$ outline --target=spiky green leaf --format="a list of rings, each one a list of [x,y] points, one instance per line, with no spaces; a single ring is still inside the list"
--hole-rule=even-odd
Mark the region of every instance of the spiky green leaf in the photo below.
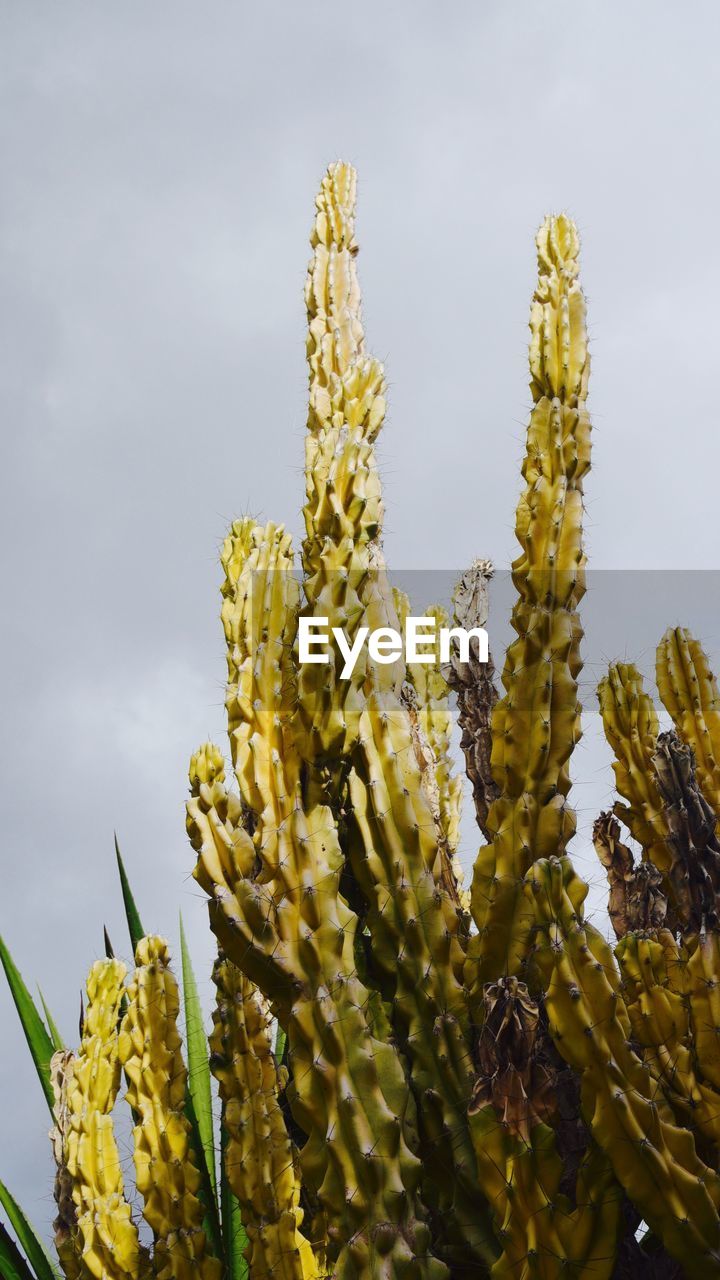
[[[55,1050],[53,1042],[37,1010],[30,994],[2,938],[0,936],[0,957],[38,1076],[50,1110],[52,1115],[54,1100],[50,1077],[50,1061]]]
[[[45,1020],[55,1051],[61,1051],[65,1049],[65,1044],[45,1000],[42,990],[38,987],[38,992],[45,1016]]]
[[[180,936],[189,1084],[200,1138],[213,1190],[216,1191],[216,1185],[211,1080],[207,1042],[198,991],[182,919],[180,915]]]
[[[193,1144],[202,1179],[201,1198],[206,1211],[206,1229],[219,1256],[223,1245],[218,1203],[215,1166],[211,1084],[208,1051],[197,987],[182,920],[180,916],[180,935],[187,1050],[188,1082],[186,1097],[186,1112],[191,1126]]]
[[[219,1209],[214,1188],[211,1181],[206,1158],[200,1139],[199,1128],[191,1093],[188,1086],[185,1097],[185,1113],[191,1129],[191,1141],[193,1152],[193,1161],[199,1170],[201,1181],[198,1195],[205,1211],[204,1215],[203,1226],[214,1253],[218,1258],[223,1259],[223,1242]]]
[[[38,1280],[58,1280],[58,1274],[40,1238],[21,1208],[6,1186],[0,1180],[0,1202],[23,1251]]]
[[[117,837],[115,835],[115,849],[123,899],[129,934],[134,955],[138,944],[142,938],[146,936],[129,883],[119,848]]]
[[[2,1223],[0,1221],[0,1277],[4,1280],[36,1280],[31,1270],[14,1241]]]

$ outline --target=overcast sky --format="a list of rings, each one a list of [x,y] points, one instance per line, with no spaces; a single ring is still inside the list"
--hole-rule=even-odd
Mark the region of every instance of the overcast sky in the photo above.
[[[326,164],[340,155],[358,166],[360,269],[369,347],[388,364],[391,403],[381,454],[387,496],[387,556],[399,569],[461,569],[478,553],[508,564],[527,408],[526,323],[535,270],[533,235],[545,211],[568,210],[580,224],[593,356],[594,469],[587,485],[588,543],[594,568],[665,571],[601,577],[589,598],[589,676],[595,681],[603,660],[628,652],[652,672],[652,648],[666,622],[689,621],[720,657],[716,576],[665,572],[718,568],[717,346],[720,333],[718,6],[714,3],[371,2],[93,4],[1,1],[0,385],[2,408],[2,931],[28,981],[39,981],[68,1039],[75,1041],[80,986],[107,924],[118,951],[127,951],[111,849],[116,827],[147,926],[177,938],[177,912],[183,909],[209,1008],[211,942],[183,828],[187,759],[201,739],[222,734],[223,654],[219,621],[217,548],[230,518],[247,511],[299,527],[305,394],[303,284],[315,190]],[[0,1172],[44,1231],[53,1214],[47,1113],[6,993],[0,986]],[[588,868],[587,825],[612,793],[589,688],[586,746],[578,754],[579,856]],[[470,862],[475,838],[466,824],[464,856]]]

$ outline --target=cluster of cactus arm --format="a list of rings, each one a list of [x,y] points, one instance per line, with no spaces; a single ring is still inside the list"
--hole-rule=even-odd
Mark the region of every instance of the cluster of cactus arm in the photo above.
[[[354,170],[339,162],[328,170],[317,198],[307,285],[309,396],[302,545],[297,559],[285,525],[238,519],[223,544],[222,622],[227,654],[227,714],[233,782],[221,747],[205,742],[191,758],[187,827],[217,944],[216,1004],[208,1047],[202,1040],[194,981],[184,958],[188,1072],[177,1027],[181,1000],[164,940],[144,935],[124,880],[136,964],[130,979],[112,954],[90,970],[79,1051],[70,1054],[36,1014],[9,957],[2,953],[53,1114],[57,1256],[67,1280],[221,1280],[361,1280],[604,1279],[632,1270],[639,1276],[720,1276],[720,698],[704,651],[686,631],[668,631],[657,652],[657,688],[676,729],[660,734],[657,712],[633,665],[614,664],[598,691],[620,799],[595,825],[594,843],[609,880],[615,950],[582,916],[586,890],[566,854],[576,826],[570,803],[570,756],[580,736],[581,602],[584,589],[583,482],[590,466],[589,358],[576,229],[566,216],[546,218],[537,236],[538,278],[530,312],[530,416],[516,529],[514,632],[497,692],[491,664],[453,652],[449,662],[371,664],[364,651],[347,679],[334,641],[326,664],[298,662],[299,619],[323,619],[327,633],[401,625],[411,604],[389,585],[382,545],[383,504],[375,451],[385,412],[385,372],[365,348],[356,264]],[[483,839],[467,894],[457,860],[461,782],[453,768],[451,691],[456,694],[462,748]],[[478,560],[459,582],[454,604],[457,625],[485,625],[491,565]],[[134,1180],[145,1230],[124,1180],[112,1113],[123,1077],[132,1118]],[[0,1235],[0,1269],[7,1280],[52,1280],[34,1245],[25,1260],[7,1233]],[[221,1125],[214,1132],[209,1074],[217,1083]],[[11,1222],[21,1243],[29,1238],[11,1196]],[[623,839],[622,823],[642,852],[638,860]]]

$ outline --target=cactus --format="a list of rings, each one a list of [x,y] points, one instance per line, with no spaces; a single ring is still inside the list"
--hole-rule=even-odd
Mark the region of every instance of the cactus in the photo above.
[[[138,1119],[134,1129],[134,1160],[137,1186],[144,1199],[143,1213],[155,1236],[154,1267],[159,1280],[183,1280],[196,1274],[202,1280],[219,1280],[221,1269],[219,1261],[210,1255],[202,1226],[203,1210],[197,1195],[201,1182],[190,1143],[190,1125],[184,1113],[186,1070],[181,1054],[177,1022],[179,1003],[177,983],[170,968],[167,944],[157,936],[142,939],[136,951],[136,969],[128,993],[128,1006],[119,1032],[118,1053],[128,1081],[127,1098]]]
[[[112,959],[99,962],[92,967],[87,982],[88,1005],[79,1052],[65,1067],[67,1082],[65,1101],[68,1121],[63,1143],[64,1162],[71,1182],[78,1236],[78,1251],[83,1271],[100,1280],[108,1276],[134,1275],[146,1269],[129,1203],[125,1198],[120,1156],[114,1134],[111,1114],[120,1084],[120,1062],[118,1044],[118,1022],[126,968],[121,962]]]
[[[52,1115],[58,1260],[68,1280],[246,1280],[474,1280],[607,1280],[634,1271],[638,1277],[720,1276],[720,702],[707,656],[687,631],[666,632],[657,654],[657,689],[676,728],[664,734],[640,672],[632,663],[614,663],[597,691],[620,798],[594,823],[593,842],[608,879],[615,950],[583,916],[586,891],[567,855],[576,824],[570,805],[570,756],[580,735],[581,601],[584,589],[583,486],[590,462],[587,337],[575,225],[564,215],[545,218],[537,237],[538,278],[530,313],[530,416],[516,529],[514,632],[502,671],[502,697],[478,648],[426,663],[373,664],[364,648],[346,679],[342,644],[334,632],[326,665],[300,661],[302,628],[313,622],[357,640],[361,628],[397,628],[410,603],[390,585],[382,544],[383,504],[375,450],[385,413],[384,368],[366,351],[356,259],[355,172],[340,162],[328,170],[317,197],[306,291],[309,385],[302,543],[298,559],[284,524],[234,521],[221,550],[231,779],[220,747],[206,742],[191,757],[187,826],[217,948],[213,1023],[208,1045],[182,932],[187,1044],[184,1057],[178,1023],[181,1000],[164,939],[145,933],[117,853],[136,969],[129,979],[113,955],[91,968],[79,1050],[66,1051],[44,1005],[44,1022],[1,941],[0,954]],[[53,1280],[55,1274],[24,1216],[0,1183],[0,1199],[19,1242],[0,1229],[0,1271],[20,1280]],[[454,693],[466,767],[481,835],[468,905],[457,860],[460,789],[450,750]],[[458,626],[485,626],[492,566],[478,559],[461,579],[452,602]],[[134,1185],[153,1244],[144,1246],[128,1168],[123,1176],[113,1124],[123,1070],[133,1122]],[[219,1128],[212,1129],[211,1073],[219,1090]]]
[[[475,860],[471,906],[478,932],[468,948],[467,979],[478,998],[483,983],[519,970],[529,955],[533,918],[522,893],[522,879],[535,857],[544,854],[561,855],[574,832],[575,818],[566,802],[570,786],[568,760],[580,733],[580,710],[577,694],[581,632],[577,607],[584,591],[584,555],[582,547],[582,484],[590,462],[590,427],[586,399],[589,370],[584,299],[578,283],[578,238],[574,225],[563,217],[546,219],[538,234],[538,282],[531,309],[530,375],[533,400],[523,471],[525,484],[516,513],[516,533],[522,552],[513,564],[513,580],[519,595],[511,618],[517,637],[508,650],[502,679],[506,692],[492,712],[492,774],[499,791],[485,822],[491,839]]]
[[[667,630],[657,649],[656,673],[657,683],[661,698],[681,737],[693,750],[699,780],[706,799],[713,805],[716,815],[720,815],[720,697],[716,680],[710,668],[708,659],[702,647],[685,628],[676,628]]]
[[[210,1040],[212,1070],[219,1084],[220,1094],[225,1106],[225,1123],[228,1135],[225,1157],[230,1186],[240,1204],[249,1239],[248,1259],[253,1280],[266,1280],[273,1276],[291,1280],[314,1280],[320,1273],[310,1243],[302,1234],[303,1211],[300,1207],[301,1186],[297,1166],[297,1155],[287,1128],[280,1103],[279,1071],[272,1052],[271,1019],[266,1001],[258,990],[237,967],[220,955],[213,974],[218,993],[213,1030]]]

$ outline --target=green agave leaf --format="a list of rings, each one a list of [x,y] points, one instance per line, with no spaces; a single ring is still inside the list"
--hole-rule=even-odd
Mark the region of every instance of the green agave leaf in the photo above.
[[[2,938],[0,936],[0,957],[38,1076],[50,1110],[52,1115],[54,1100],[50,1077],[50,1061],[55,1051],[55,1046],[37,1010],[30,994]]]
[[[208,1050],[197,986],[182,920],[180,915],[180,936],[189,1080],[189,1089],[191,1094],[201,1142],[212,1186],[216,1191],[214,1143],[211,1084]]]
[[[27,1263],[13,1240],[2,1223],[0,1221],[0,1275],[3,1280],[36,1280]]]
[[[186,1031],[188,1078],[186,1101],[186,1112],[192,1128],[193,1144],[200,1167],[202,1182],[202,1198],[207,1214],[207,1228],[219,1257],[223,1244],[217,1200],[211,1082],[208,1052],[198,992],[182,920],[180,916],[180,937]]]
[[[38,992],[45,1016],[45,1019],[55,1051],[61,1051],[65,1049],[65,1045],[45,1000],[42,991],[38,985]]]
[[[0,1180],[0,1201],[21,1246],[38,1280],[58,1280],[58,1273],[37,1233],[6,1186]]]
[[[115,834],[115,849],[123,899],[130,938],[134,956],[139,941],[146,936],[129,883],[119,848],[117,837]]]
[[[221,1123],[221,1165],[220,1174],[222,1225],[225,1258],[227,1267],[227,1280],[247,1280],[249,1273],[249,1265],[243,1256],[248,1239],[242,1220],[240,1205],[232,1191],[227,1177],[225,1156],[228,1138],[224,1120],[224,1106]]]

